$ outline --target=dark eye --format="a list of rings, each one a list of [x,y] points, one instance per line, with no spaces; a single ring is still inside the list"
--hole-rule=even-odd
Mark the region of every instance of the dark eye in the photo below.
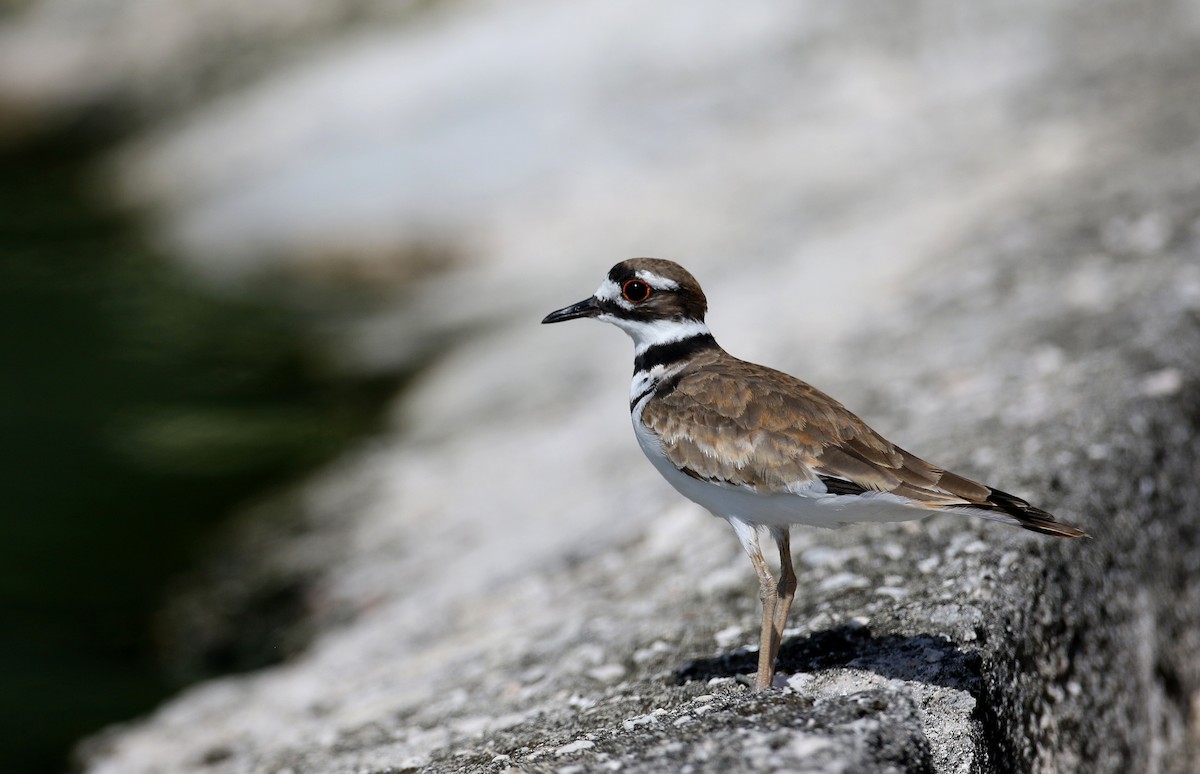
[[[645,283],[639,280],[627,280],[622,287],[622,293],[625,299],[634,303],[639,303],[648,299],[651,294],[651,288]]]

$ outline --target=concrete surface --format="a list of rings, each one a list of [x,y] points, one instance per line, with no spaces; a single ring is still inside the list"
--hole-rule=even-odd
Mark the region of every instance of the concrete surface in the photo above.
[[[392,426],[327,471],[247,516],[169,615],[180,660],[203,664],[213,650],[245,649],[284,663],[196,685],[151,715],[84,742],[80,767],[98,774],[165,772],[640,771],[1191,772],[1200,756],[1200,447],[1200,12],[1193,2],[981,3],[750,4],[733,20],[720,3],[522,2],[440,3],[428,20],[327,38],[318,56],[282,59],[215,97],[181,101],[167,120],[147,122],[102,165],[114,192],[153,221],[165,246],[211,281],[250,283],[256,278],[369,286],[394,302],[330,334],[329,356],[358,371],[428,364],[396,404]],[[1025,497],[1095,535],[1069,544],[944,515],[913,525],[795,533],[800,587],[776,693],[751,697],[738,677],[751,670],[757,603],[749,565],[726,527],[678,499],[638,454],[625,414],[629,350],[620,334],[600,326],[537,327],[543,313],[589,294],[612,262],[639,253],[675,258],[693,270],[709,292],[712,329],[732,353],[788,370],[833,393],[887,435],[922,456]],[[147,95],[176,81],[140,64]]]

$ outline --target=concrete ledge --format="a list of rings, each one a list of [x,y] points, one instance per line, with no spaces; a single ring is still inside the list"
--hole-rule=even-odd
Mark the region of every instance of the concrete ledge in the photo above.
[[[731,352],[737,339],[779,348],[769,361],[834,393],[885,434],[926,458],[1017,494],[1092,532],[1093,539],[1064,543],[948,514],[915,524],[794,534],[800,589],[782,656],[783,688],[753,697],[737,677],[750,668],[758,605],[748,563],[724,526],[678,500],[640,458],[620,412],[623,385],[604,345],[532,330],[542,314],[577,295],[555,296],[563,283],[514,283],[512,308],[499,305],[420,379],[398,408],[399,430],[295,494],[295,518],[240,551],[302,602],[297,629],[311,633],[307,650],[278,666],[197,685],[147,718],[89,740],[80,750],[81,767],[96,774],[294,772],[712,771],[1133,772],[1186,774],[1200,758],[1200,307],[1200,60],[1183,23],[1170,25],[1170,46],[1153,47],[1164,27],[1148,22],[1128,40],[1123,32],[1145,12],[1131,3],[1094,28],[1086,56],[1064,58],[1013,95],[1005,127],[1036,106],[1040,131],[1005,134],[1006,142],[974,144],[939,179],[895,147],[895,169],[919,182],[878,199],[843,202],[856,242],[825,224],[822,261],[792,251],[804,238],[789,217],[795,191],[755,206],[778,261],[723,266],[710,256],[696,271],[708,289],[724,288]],[[533,241],[516,239],[494,252],[508,262],[472,285],[446,278],[416,318],[499,282]],[[699,219],[729,240],[748,238],[755,226],[718,227],[673,199],[672,211],[698,246],[709,238]],[[944,103],[954,84],[925,96],[950,121],[993,100]],[[545,225],[544,199],[499,231],[527,236]],[[875,253],[848,282],[840,269],[861,247]],[[879,242],[903,241],[904,261],[891,268]],[[581,208],[565,242],[595,233]],[[1071,121],[1056,124],[1054,99],[1070,102]],[[1059,35],[1089,11],[1064,11]],[[695,182],[681,173],[670,192],[685,193]],[[738,152],[718,169],[741,169]],[[878,172],[864,163],[855,184]]]
[[[84,750],[91,771],[432,771],[751,770],[998,772],[1106,771],[1185,772],[1199,753],[1200,611],[1200,441],[1200,242],[1189,226],[1200,214],[1200,174],[1157,196],[1157,216],[1176,226],[1154,255],[1096,257],[1105,218],[1124,218],[1125,202],[1159,171],[1138,165],[1118,184],[1020,221],[1024,242],[992,234],[971,259],[988,276],[987,292],[968,298],[933,287],[914,304],[905,325],[851,344],[885,382],[875,397],[893,428],[916,434],[934,459],[968,460],[989,448],[987,477],[1090,529],[1094,540],[1056,541],[948,515],[910,524],[796,535],[801,591],[781,659],[786,688],[754,697],[736,677],[751,670],[756,603],[749,568],[724,526],[676,502],[634,540],[559,559],[447,608],[416,608],[441,618],[424,629],[421,642],[387,649],[389,635],[402,640],[403,615],[365,615],[347,631],[327,635],[314,655],[258,676],[225,680],[190,692],[141,725],[96,739]],[[900,394],[916,385],[941,385],[965,350],[986,351],[953,404],[906,404]],[[282,703],[307,708],[308,734],[282,740],[245,721]],[[892,341],[921,335],[934,355],[919,364],[892,353]],[[1106,291],[1082,305],[1070,299],[1072,285],[1101,277]],[[324,701],[343,708],[327,726],[321,719]],[[236,704],[241,722],[216,718]]]

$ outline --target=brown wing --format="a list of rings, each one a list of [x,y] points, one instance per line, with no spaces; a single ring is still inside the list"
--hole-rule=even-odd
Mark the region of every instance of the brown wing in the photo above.
[[[819,475],[844,479],[863,490],[892,491],[903,486],[915,490],[935,484],[940,473],[885,440],[839,403],[809,385],[786,374],[724,356],[684,373],[673,385],[665,386],[643,411],[642,422],[658,436],[669,459],[679,467],[701,478],[753,487],[761,492],[781,491]]]
[[[764,493],[783,491],[819,476],[826,480],[830,491],[852,494],[870,491],[895,493],[931,509],[968,508],[990,512],[1040,532],[1073,536],[1082,532],[1054,521],[1052,517],[1020,499],[936,467],[887,441],[841,404],[810,385],[781,372],[741,361],[722,353],[666,386],[644,409],[641,421],[660,438],[665,454],[678,468],[697,478],[755,489]]]

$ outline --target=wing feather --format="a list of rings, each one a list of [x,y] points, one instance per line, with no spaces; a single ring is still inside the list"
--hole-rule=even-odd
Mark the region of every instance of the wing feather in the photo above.
[[[647,403],[640,419],[658,437],[668,458],[679,468],[698,478],[751,488],[762,493],[790,491],[820,476],[843,479],[864,490],[896,493],[933,508],[987,501],[988,488],[962,477],[941,470],[887,441],[841,404],[810,385],[781,372],[722,355],[674,379],[672,391]]]
[[[658,438],[669,461],[692,477],[766,493],[794,491],[819,478],[830,493],[887,492],[906,498],[913,506],[934,509],[963,509],[1050,535],[1077,537],[1086,534],[1021,499],[934,466],[883,438],[844,406],[817,389],[787,374],[739,360],[721,351],[697,358],[685,372],[672,377],[672,388],[647,402],[640,419]]]

